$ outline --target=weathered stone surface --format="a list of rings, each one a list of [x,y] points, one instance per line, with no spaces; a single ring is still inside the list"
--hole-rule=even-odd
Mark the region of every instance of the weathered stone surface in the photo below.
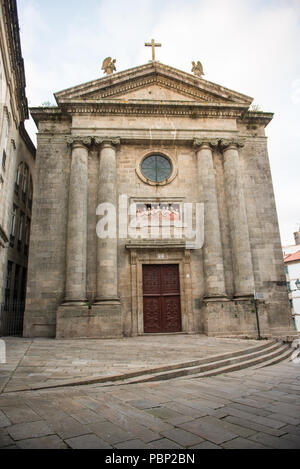
[[[37,173],[34,203],[24,334],[28,336],[87,337],[116,337],[144,334],[142,264],[179,264],[181,327],[183,332],[203,332],[209,335],[256,337],[257,330],[254,306],[251,300],[254,290],[265,293],[265,303],[259,303],[262,336],[278,335],[293,330],[284,273],[278,225],[264,129],[273,115],[246,113],[252,99],[204,80],[195,81],[195,77],[156,62],[115,74],[109,80],[105,77],[95,82],[57,93],[58,108],[50,111],[44,108],[33,109],[32,113],[39,127],[36,167]],[[193,249],[185,245],[186,230],[174,238],[175,228],[160,228],[165,234],[169,229],[170,240],[158,239],[157,233],[148,239],[131,238],[124,228],[130,221],[129,215],[119,218],[121,210],[116,210],[118,238],[97,239],[96,226],[100,219],[96,212],[99,202],[115,204],[123,193],[128,196],[127,203],[191,203],[204,202],[204,245]],[[168,158],[172,167],[171,178],[154,183],[141,175],[141,163],[146,156],[156,153]],[[60,306],[67,296],[86,297],[92,306],[88,313],[83,306]],[[74,158],[78,152],[84,154],[84,162],[77,186],[74,182]],[[74,145],[88,145],[88,156],[82,147],[71,156],[70,137]],[[78,231],[74,230],[68,221],[77,219]],[[62,112],[60,99],[69,101]],[[77,290],[70,295],[70,284]],[[194,149],[193,142],[201,143]],[[73,209],[78,199],[78,210]],[[75,281],[68,282],[68,276]]]

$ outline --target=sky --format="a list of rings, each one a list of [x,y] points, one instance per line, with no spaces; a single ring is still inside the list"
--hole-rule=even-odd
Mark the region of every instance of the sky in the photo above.
[[[156,49],[156,57],[160,62],[190,73],[192,60],[200,60],[204,69],[205,79],[252,97],[262,111],[275,113],[274,118],[267,128],[269,155],[282,243],[294,244],[293,232],[300,226],[300,63],[300,0],[83,0],[17,0],[19,17],[22,52],[24,59],[29,106],[38,106],[45,102],[56,103],[52,93],[104,76],[101,68],[103,59],[108,56],[116,59],[117,72],[149,62],[152,49],[143,46],[153,38],[163,46]],[[25,124],[34,142],[36,129],[32,121]]]

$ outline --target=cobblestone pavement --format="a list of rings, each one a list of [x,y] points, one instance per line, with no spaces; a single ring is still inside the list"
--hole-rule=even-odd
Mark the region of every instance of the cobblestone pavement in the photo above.
[[[97,384],[48,390],[2,393],[0,397],[0,448],[79,448],[156,449],[191,448],[195,449],[218,448],[270,448],[289,449],[300,448],[300,365],[286,361],[276,365],[259,369],[248,369],[208,378],[180,378],[162,382],[108,386]]]
[[[189,335],[185,334],[165,336],[156,335],[130,338],[101,340],[82,340],[26,339],[9,337],[4,339],[7,347],[7,363],[0,366],[0,391],[16,391],[38,387],[65,384],[87,378],[104,377],[142,370],[157,366],[174,364],[216,355],[244,350],[259,344],[256,340],[247,340],[209,337],[198,334]]]

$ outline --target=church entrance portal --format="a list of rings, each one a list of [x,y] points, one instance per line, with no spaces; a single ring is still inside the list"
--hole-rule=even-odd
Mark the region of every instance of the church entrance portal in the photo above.
[[[144,333],[168,333],[181,331],[181,312],[180,293],[179,270],[178,264],[170,264],[152,265],[143,265],[143,300],[144,322]]]

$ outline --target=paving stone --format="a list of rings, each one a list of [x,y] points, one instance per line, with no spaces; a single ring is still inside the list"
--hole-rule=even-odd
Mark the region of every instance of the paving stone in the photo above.
[[[247,412],[241,411],[231,406],[227,406],[222,409],[222,410],[232,416],[240,417],[248,420],[253,421],[262,425],[267,426],[271,428],[278,429],[285,425],[283,423],[273,419],[256,415]]]
[[[0,429],[0,448],[6,447],[11,445],[15,443],[14,442],[5,429]]]
[[[265,408],[271,412],[278,413],[285,415],[289,415],[296,418],[300,418],[300,407],[290,404],[283,403],[278,403],[277,405],[271,406],[267,406],[269,407]]]
[[[259,399],[259,398],[256,399],[251,396],[247,398],[234,399],[234,403],[238,403],[249,407],[251,408],[251,407],[255,409],[265,409],[266,405],[267,404],[271,404],[270,400],[262,399],[263,398]]]
[[[199,443],[199,444],[189,448],[190,449],[222,449],[222,447],[213,443],[212,443],[208,441],[203,441],[205,442]]]
[[[149,449],[149,445],[148,445],[144,442],[138,439],[134,439],[136,440],[130,440],[125,442],[119,443],[114,444],[114,448],[119,449]]]
[[[197,409],[205,408],[218,409],[224,406],[224,400],[219,401],[218,399],[210,399],[206,397],[202,396],[201,397],[201,398],[186,400],[184,402],[180,399],[179,402],[183,402],[186,405],[191,407]]]
[[[261,444],[244,438],[239,437],[239,438],[234,439],[222,444],[222,447],[226,449],[264,449],[269,448]]]
[[[298,435],[293,434],[289,433],[287,434],[282,436],[281,438],[286,439],[297,444],[297,449],[300,449],[300,436]]]
[[[31,438],[36,438],[44,436],[53,434],[54,433],[52,429],[46,422],[42,421],[33,422],[17,424],[7,427],[7,431],[14,440],[21,440]]]
[[[282,429],[280,429],[286,433],[291,433],[295,435],[298,435],[300,439],[300,426],[291,425],[287,425],[287,426],[282,427]]]
[[[230,404],[230,407],[236,408],[238,410],[252,414],[260,416],[266,416],[270,415],[270,412],[265,410],[259,409],[261,408],[256,408],[249,406],[248,405],[234,402]]]
[[[268,435],[264,433],[257,433],[257,434],[250,437],[248,438],[259,443],[263,445],[268,446],[271,448],[278,449],[299,449],[299,444],[296,443],[289,440],[269,435]]]
[[[79,422],[83,424],[94,423],[92,422],[102,421],[106,421],[105,417],[101,416],[101,415],[96,413],[89,409],[83,409],[78,412],[74,413],[72,411],[69,415]]]
[[[258,432],[263,432],[272,435],[276,436],[280,436],[287,432],[283,430],[283,426],[281,429],[273,429],[246,419],[234,416],[228,416],[223,419],[227,422],[228,422],[239,425],[239,426],[247,428],[252,429]]]
[[[8,426],[11,425],[12,422],[9,420],[4,412],[0,410],[0,428],[3,428]]]
[[[131,432],[135,437],[141,440],[146,443],[153,441],[160,438],[159,434],[140,424],[136,422],[133,418],[126,415],[117,411],[110,407],[103,404],[102,407],[103,416],[104,416],[112,423],[120,427],[122,430]]]
[[[48,420],[50,426],[54,433],[56,433],[64,440],[70,438],[87,434],[92,433],[87,427],[87,426],[80,423],[71,417],[66,415],[52,420]]]
[[[31,409],[25,405],[23,406],[17,406],[1,407],[2,410],[12,423],[12,424],[23,423],[27,422],[40,421],[41,419],[42,418]]]
[[[88,428],[102,439],[112,445],[126,441],[135,439],[131,432],[124,430],[118,426],[109,422],[103,422],[105,423],[99,422],[101,423],[93,423],[88,425]]]
[[[74,399],[76,401],[81,405],[96,412],[96,413],[101,412],[102,408],[102,405],[96,400],[86,396],[82,396]]]
[[[211,420],[207,420],[207,417],[202,417],[191,422],[180,424],[179,427],[185,430],[196,434],[200,436],[205,439],[217,444],[220,444],[227,441],[232,439],[238,436],[237,434],[229,431],[225,431],[223,427],[219,423],[219,421],[212,423]]]
[[[65,442],[70,448],[75,449],[109,449],[113,448],[108,443],[104,441],[96,435],[94,434],[85,434],[87,435],[83,435],[68,439],[65,440]]]
[[[282,422],[293,425],[299,425],[300,423],[300,418],[296,418],[292,416],[284,414],[274,413],[272,413],[268,416],[271,418],[279,421]]]
[[[216,426],[224,429],[224,431],[227,431],[243,437],[248,437],[256,433],[256,430],[251,429],[231,423],[223,419],[218,419],[212,416],[210,416],[205,418],[206,422]]]
[[[184,448],[173,441],[172,441],[166,438],[162,438],[151,443],[149,443],[149,449],[181,449]]]
[[[179,428],[175,428],[172,430],[170,430],[166,432],[162,432],[162,436],[175,442],[183,447],[189,447],[199,443],[203,441],[203,439],[199,436]]]
[[[17,442],[17,446],[20,448],[25,449],[67,449],[67,445],[56,435],[52,435],[50,436],[38,438],[34,438],[22,440]]]
[[[165,407],[159,406],[161,407],[157,407],[150,409],[146,409],[147,413],[148,413],[160,419],[170,419],[181,416],[180,415],[180,413],[166,407]]]
[[[128,405],[129,404],[139,409],[150,409],[156,407],[158,407],[158,404],[150,400],[145,399],[143,400],[136,400],[128,401]]]
[[[183,414],[184,417],[190,417],[194,419],[197,418],[204,416],[208,414],[209,409],[205,410],[205,411],[197,409],[191,407],[186,405],[181,401],[180,402],[176,401],[177,402],[171,402],[166,404],[166,407],[173,410],[178,413]],[[178,418],[179,419],[181,417],[177,416],[179,417],[174,417],[174,419]],[[173,419],[169,420],[168,420],[170,423]]]
[[[118,412],[123,415],[125,415],[133,419],[135,422],[144,426],[155,432],[159,432],[169,430],[167,429],[173,428],[167,422],[163,420],[153,416],[148,412],[137,409],[130,406],[125,403],[121,403],[117,400],[113,399],[109,396],[105,396],[105,400],[106,404],[112,408],[114,412]],[[180,415],[179,413],[175,415]]]

